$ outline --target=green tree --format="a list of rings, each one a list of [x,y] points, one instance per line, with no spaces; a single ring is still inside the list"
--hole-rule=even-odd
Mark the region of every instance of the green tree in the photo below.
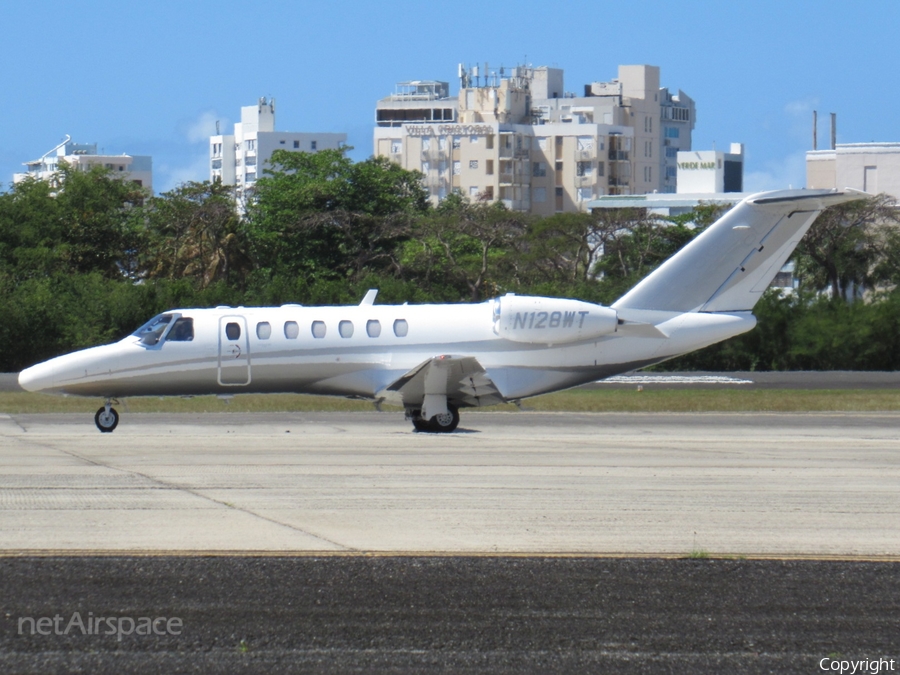
[[[145,278],[191,279],[202,289],[216,282],[225,281],[242,288],[252,268],[247,239],[235,207],[233,189],[218,182],[188,182],[149,201],[145,210],[145,224],[140,261],[140,272]]]
[[[481,202],[472,205],[459,197],[445,200],[437,210],[416,220],[409,239],[402,244],[399,259],[400,272],[403,278],[415,279],[438,298],[449,301],[466,300],[476,302],[515,286],[518,282],[518,261],[515,255],[518,240],[524,235],[528,220],[526,214],[510,211],[499,202],[490,204]]]
[[[894,276],[899,268],[892,264],[885,266],[885,246],[897,237],[893,232],[900,221],[900,214],[891,197],[884,194],[828,208],[817,218],[799,244],[794,256],[802,286],[815,290],[829,289],[833,298],[849,300],[854,289],[871,288],[884,278]]]
[[[421,174],[405,170],[378,157],[354,164],[342,150],[325,150],[314,154],[276,151],[271,158],[272,167],[258,182],[247,209],[248,230],[251,237],[252,251],[267,280],[274,274],[301,274],[311,279],[345,278],[368,272],[370,268],[393,269],[396,265],[394,254],[396,245],[407,236],[411,220],[428,210],[427,192],[421,186]]]

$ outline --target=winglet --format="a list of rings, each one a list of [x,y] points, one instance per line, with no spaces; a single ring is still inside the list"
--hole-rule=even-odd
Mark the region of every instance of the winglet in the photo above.
[[[369,306],[373,305],[376,297],[378,293],[378,289],[369,289],[364,297],[360,303],[360,306]]]

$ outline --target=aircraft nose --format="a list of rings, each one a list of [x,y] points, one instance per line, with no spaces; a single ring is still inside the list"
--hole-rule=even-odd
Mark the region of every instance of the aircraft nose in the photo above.
[[[25,369],[19,373],[18,380],[20,386],[25,390],[29,392],[38,392],[53,388],[54,384],[54,368],[50,363],[46,362]]]

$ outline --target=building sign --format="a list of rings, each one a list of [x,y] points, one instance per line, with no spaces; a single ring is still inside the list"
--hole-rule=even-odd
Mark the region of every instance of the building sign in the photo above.
[[[680,170],[716,170],[716,162],[679,162],[677,165]]]
[[[451,124],[432,125],[405,125],[405,132],[410,136],[456,135],[463,136],[479,136],[490,135],[496,132],[490,125],[473,125]]]

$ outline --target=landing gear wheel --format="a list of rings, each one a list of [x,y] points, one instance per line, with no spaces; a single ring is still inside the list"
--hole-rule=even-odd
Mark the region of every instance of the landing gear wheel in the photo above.
[[[434,432],[447,433],[454,431],[457,427],[460,421],[460,416],[457,408],[448,406],[448,412],[444,414],[440,414],[433,417],[428,421],[429,430]]]
[[[95,423],[98,429],[104,433],[111,433],[117,427],[119,420],[119,415],[115,409],[107,406],[104,406],[99,409],[95,415]]]
[[[430,431],[430,427],[428,421],[421,417],[421,410],[416,409],[407,411],[407,419],[411,420],[416,431],[421,432],[426,432]]]

